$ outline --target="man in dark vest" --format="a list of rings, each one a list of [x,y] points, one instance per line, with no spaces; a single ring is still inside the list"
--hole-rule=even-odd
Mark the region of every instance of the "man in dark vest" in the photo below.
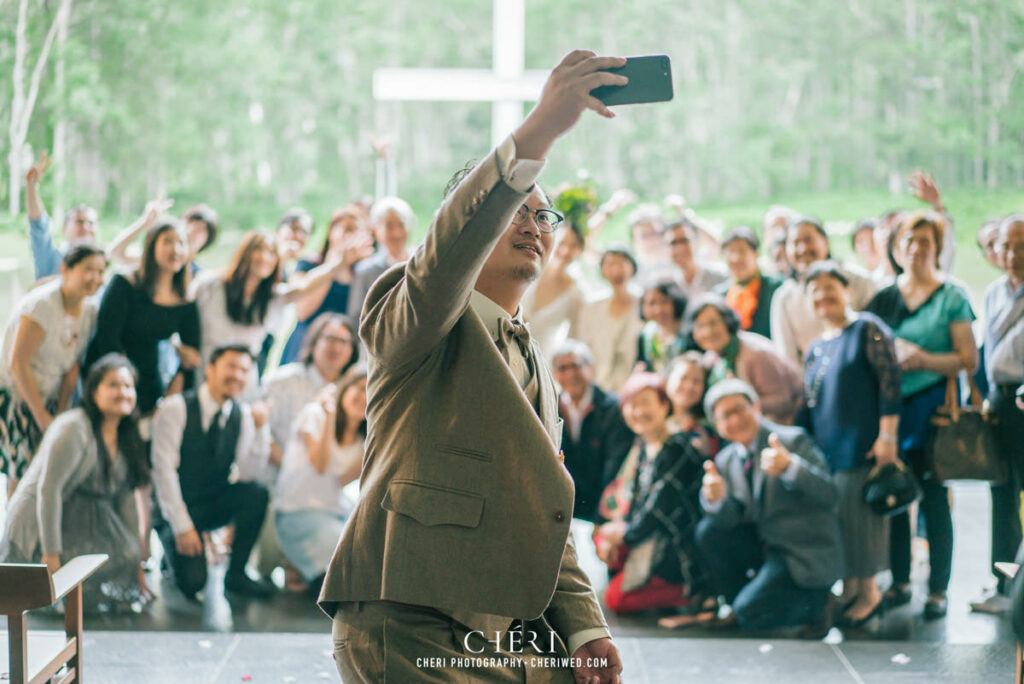
[[[559,415],[564,421],[561,443],[565,466],[573,477],[575,488],[574,517],[592,522],[597,522],[599,501],[604,488],[614,479],[635,438],[622,417],[618,396],[599,387],[594,382],[594,362],[590,349],[583,343],[570,338],[556,350],[552,360],[553,376],[562,389],[559,399]]]
[[[207,567],[201,533],[231,524],[235,525],[230,561],[224,582],[225,591],[263,598],[271,593],[270,584],[250,579],[244,569],[262,526],[268,502],[268,491],[258,481],[270,453],[270,433],[265,409],[245,405],[236,400],[244,390],[254,358],[246,346],[220,346],[212,352],[206,372],[206,382],[196,389],[164,399],[154,417],[152,431],[153,476],[158,507],[154,522],[177,586],[191,599],[207,582]]]

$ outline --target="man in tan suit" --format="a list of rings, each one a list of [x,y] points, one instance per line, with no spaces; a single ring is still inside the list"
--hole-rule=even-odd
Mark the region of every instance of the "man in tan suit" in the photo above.
[[[344,682],[618,682],[621,663],[587,576],[579,569],[569,530],[573,504],[573,484],[559,457],[560,432],[555,386],[538,347],[521,321],[519,302],[529,283],[539,275],[551,252],[554,228],[560,220],[534,181],[553,142],[572,127],[587,108],[609,118],[614,115],[589,92],[597,86],[625,84],[626,78],[603,71],[625,61],[575,50],[553,70],[534,110],[508,139],[460,179],[442,205],[422,245],[407,263],[393,266],[369,289],[359,333],[369,353],[368,426],[360,499],[334,554],[320,597],[320,604],[334,619],[335,657]]]

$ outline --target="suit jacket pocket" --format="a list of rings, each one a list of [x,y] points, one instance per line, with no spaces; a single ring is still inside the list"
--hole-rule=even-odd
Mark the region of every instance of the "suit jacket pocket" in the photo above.
[[[451,525],[473,528],[479,525],[482,515],[484,503],[484,497],[474,493],[411,480],[395,480],[389,486],[380,506],[386,510],[410,517],[425,526]]]

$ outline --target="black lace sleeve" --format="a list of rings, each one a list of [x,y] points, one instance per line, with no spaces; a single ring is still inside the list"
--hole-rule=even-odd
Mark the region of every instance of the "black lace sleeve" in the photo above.
[[[879,382],[879,411],[882,416],[899,414],[901,403],[901,373],[895,350],[892,332],[883,324],[869,319],[864,322],[862,342],[865,346],[867,360],[874,370]]]

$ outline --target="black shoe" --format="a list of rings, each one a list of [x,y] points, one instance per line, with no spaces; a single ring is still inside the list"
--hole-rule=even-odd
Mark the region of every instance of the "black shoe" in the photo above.
[[[894,585],[883,593],[883,602],[887,610],[908,604],[912,600],[913,594],[911,587],[908,585],[904,586]]]
[[[936,596],[929,596],[925,603],[923,615],[926,620],[933,620],[945,617],[947,613],[948,601],[945,596],[940,597]]]
[[[827,635],[834,623],[835,610],[838,602],[838,597],[829,592],[828,596],[822,610],[819,618],[815,622],[809,623],[801,628],[796,634],[796,638],[800,639],[815,640],[821,640]]]
[[[268,598],[272,595],[274,590],[273,586],[264,580],[256,581],[251,579],[243,573],[229,573],[225,575],[224,584],[225,591],[243,596],[255,598]]]
[[[875,617],[881,615],[885,610],[885,601],[884,596],[867,614],[860,618],[855,619],[849,617],[844,613],[837,621],[838,626],[857,629],[862,627]]]

